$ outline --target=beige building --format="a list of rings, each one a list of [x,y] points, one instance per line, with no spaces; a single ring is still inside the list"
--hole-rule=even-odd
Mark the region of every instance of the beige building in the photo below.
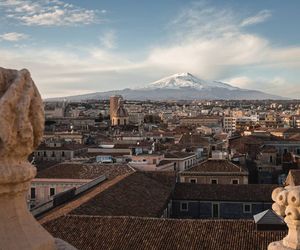
[[[180,121],[180,125],[187,126],[217,126],[221,124],[221,117],[217,116],[200,116],[196,117],[190,117],[182,118]]]
[[[132,155],[132,161],[128,164],[132,167],[142,171],[174,171],[174,162],[166,160],[163,154],[141,154],[137,155]]]
[[[87,153],[87,148],[85,145],[73,143],[51,142],[46,142],[48,143],[41,144],[34,152],[34,154],[35,160],[39,161],[43,160],[44,161],[60,161],[71,160],[74,158],[84,154]]]
[[[198,159],[196,154],[195,153],[179,152],[169,152],[165,154],[165,159],[170,161],[174,162],[174,166],[177,171],[182,171],[192,167],[193,166],[197,163],[199,159]]]

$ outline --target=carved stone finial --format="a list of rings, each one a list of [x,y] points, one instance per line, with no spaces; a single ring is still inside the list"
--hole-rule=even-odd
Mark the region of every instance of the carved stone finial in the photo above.
[[[9,249],[38,250],[43,249],[48,250],[52,250],[56,249],[53,237],[36,221],[28,210],[26,202],[26,196],[30,186],[30,181],[36,175],[36,170],[27,160],[28,155],[37,147],[43,135],[44,123],[44,115],[42,99],[28,71],[24,70],[19,71],[0,68],[0,223],[0,249]]]
[[[284,188],[277,188],[273,191],[272,196],[274,203],[271,208],[279,215],[285,217],[285,221],[289,229],[288,234],[282,241],[277,242],[273,242],[269,245],[268,250],[285,250],[300,249],[300,186],[288,186]]]

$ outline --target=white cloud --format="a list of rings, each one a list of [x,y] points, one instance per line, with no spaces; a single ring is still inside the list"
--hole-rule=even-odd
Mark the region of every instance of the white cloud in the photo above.
[[[101,36],[99,38],[101,43],[104,48],[111,49],[116,48],[117,44],[116,43],[116,37],[117,39],[115,31],[111,30],[105,33]]]
[[[62,1],[58,0],[41,0],[37,1],[29,0],[3,0],[0,4],[0,8],[4,8],[7,18],[18,20],[21,24],[31,26],[31,25],[44,26],[71,26],[85,24],[89,24],[94,23],[99,21],[96,10],[91,10],[79,7],[72,4],[67,4]]]
[[[261,11],[255,15],[247,18],[242,21],[240,25],[241,27],[248,26],[260,23],[266,21],[268,19],[272,16],[272,14],[270,10],[263,10]]]
[[[253,79],[250,78],[246,76],[238,76],[228,79],[223,80],[223,82],[225,82],[237,87],[242,88],[251,88],[251,84],[253,84]]]
[[[261,69],[267,68],[276,70],[286,68],[295,68],[300,67],[300,46],[290,47],[274,47],[270,41],[260,36],[244,31],[240,24],[243,18],[229,9],[224,8],[220,9],[214,7],[208,6],[204,3],[200,3],[182,11],[182,13],[168,26],[171,30],[170,40],[169,44],[164,45],[153,48],[149,55],[147,62],[151,65],[156,65],[161,70],[172,72],[189,71],[203,78],[214,79],[223,79],[236,74],[244,68],[258,67]],[[263,10],[257,17],[257,21],[265,20],[268,12]]]
[[[8,33],[0,34],[0,41],[2,40],[11,42],[15,42],[29,38],[28,37],[28,35],[21,33],[13,32]]]
[[[125,55],[109,49],[116,47],[116,34],[112,31],[107,32],[101,39],[102,48],[90,47],[71,49],[63,48],[42,48],[38,47],[17,49],[0,49],[1,59],[1,66],[20,69],[26,67],[31,71],[44,97],[48,97],[68,95],[98,91],[104,91],[144,85],[166,75],[183,71],[187,71],[205,79],[227,79],[226,81],[242,88],[257,89],[284,96],[294,96],[293,89],[296,84],[285,79],[280,72],[287,69],[299,77],[298,70],[300,66],[300,46],[288,47],[275,47],[268,39],[245,31],[241,26],[243,18],[229,9],[219,9],[204,5],[195,5],[185,10],[168,25],[169,43],[154,47],[146,52],[145,58],[135,62],[130,61],[130,51]],[[264,70],[276,72],[271,78],[254,77],[244,73],[254,68],[263,75]],[[58,11],[61,15],[55,22],[65,18],[64,14]],[[56,17],[46,19],[51,24]],[[30,11],[35,12],[37,7],[33,7]],[[56,10],[62,10],[61,6]]]
[[[268,78],[264,76],[256,76],[252,77],[240,75],[241,76],[236,76],[231,78],[225,79],[222,80],[222,81],[230,84],[237,87],[248,89],[253,89],[263,91],[269,93],[275,93],[278,95],[286,97],[290,96],[291,97],[296,97],[298,93],[294,93],[297,88],[297,84],[295,81],[291,81],[281,76],[273,76],[272,78]]]
[[[97,91],[101,91],[112,90],[116,88],[124,88],[123,83],[127,84],[132,83],[132,78],[138,79],[139,75],[134,77],[134,70],[140,66],[131,62],[127,59],[115,54],[107,52],[98,48],[91,48],[87,50],[83,47],[78,54],[71,50],[65,48],[61,49],[53,48],[41,48],[35,49],[25,48],[1,49],[0,47],[1,61],[2,67],[19,69],[24,68],[28,68],[32,74],[44,98],[45,97],[71,95],[79,93],[78,90],[82,90],[82,93]]]

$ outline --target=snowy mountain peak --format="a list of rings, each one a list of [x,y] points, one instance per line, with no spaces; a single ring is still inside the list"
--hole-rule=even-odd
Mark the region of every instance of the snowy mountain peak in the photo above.
[[[156,89],[158,88],[169,89],[189,88],[202,89],[217,88],[215,87],[222,88],[231,89],[231,90],[239,88],[237,88],[225,83],[213,81],[206,81],[198,78],[190,73],[186,72],[182,73],[179,73],[166,77],[154,82],[149,84],[147,88]]]

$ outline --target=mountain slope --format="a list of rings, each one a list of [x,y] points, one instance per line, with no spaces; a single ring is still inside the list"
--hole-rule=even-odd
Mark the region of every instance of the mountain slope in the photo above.
[[[207,99],[221,99],[244,100],[250,100],[254,99],[258,100],[267,99],[287,99],[282,97],[265,93],[260,91],[243,89],[232,86],[226,83],[215,81],[206,81],[198,78],[189,73],[179,73],[161,79],[149,84],[145,87],[136,89],[127,89],[104,92],[98,92],[89,94],[74,96],[48,99],[48,101],[60,101],[64,99],[74,101],[78,101],[90,99],[107,99],[112,95],[122,95],[125,99],[132,100],[184,100]]]
[[[149,84],[147,88],[161,88],[176,89],[186,87],[194,88],[199,90],[207,88],[214,88],[216,87],[230,89],[230,90],[239,89],[239,88],[231,86],[231,85],[225,83],[214,81],[205,81],[196,77],[189,73],[185,72],[186,73],[181,73],[172,75],[168,77],[163,78],[159,80]]]

